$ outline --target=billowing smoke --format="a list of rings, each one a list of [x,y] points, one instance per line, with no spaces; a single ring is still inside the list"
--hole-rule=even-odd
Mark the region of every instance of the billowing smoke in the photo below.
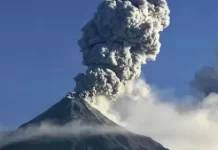
[[[141,72],[141,65],[146,63],[147,60],[155,60],[156,57],[160,50],[161,45],[159,41],[160,36],[159,33],[161,31],[169,25],[169,9],[166,0],[104,0],[98,7],[98,9],[93,18],[82,28],[83,35],[78,43],[81,49],[83,60],[83,64],[88,67],[85,73],[81,73],[75,77],[76,84],[75,91],[78,95],[84,98],[84,99],[94,97],[97,95],[104,95],[112,99],[114,99],[126,83],[139,77]]]

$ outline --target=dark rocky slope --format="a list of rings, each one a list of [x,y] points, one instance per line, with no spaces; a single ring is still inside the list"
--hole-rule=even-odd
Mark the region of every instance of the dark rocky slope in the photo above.
[[[48,120],[52,120],[55,124],[62,125],[75,120],[82,120],[85,124],[94,125],[92,126],[99,125],[105,125],[115,127],[120,129],[118,130],[126,131],[119,133],[105,133],[87,136],[69,136],[71,137],[61,139],[61,138],[57,139],[53,138],[51,139],[48,137],[39,137],[31,140],[14,143],[12,143],[1,148],[0,150],[168,150],[161,145],[150,138],[132,133],[123,128],[124,127],[119,126],[107,118],[98,111],[94,109],[87,104],[83,101],[75,100],[68,96],[64,98],[59,102],[43,113],[32,120],[22,125],[20,128],[25,128],[30,125],[34,124],[38,124],[41,122]],[[12,135],[8,135],[9,137],[13,135],[13,132]]]

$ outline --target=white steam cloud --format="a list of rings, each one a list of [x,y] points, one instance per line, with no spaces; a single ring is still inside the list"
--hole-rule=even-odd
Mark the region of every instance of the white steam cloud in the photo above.
[[[119,96],[119,100],[114,103],[111,102],[104,99],[100,102],[105,104],[104,105],[92,104],[93,105],[100,110],[104,110],[103,113],[110,118],[112,115],[112,119],[113,119],[121,125],[139,134],[149,136],[156,140],[162,144],[166,147],[173,150],[218,150],[218,141],[217,143],[218,135],[218,94],[212,93],[205,98],[201,103],[194,105],[196,100],[193,96],[187,96],[183,99],[175,99],[175,97],[172,97],[172,92],[168,95],[164,95],[160,90],[156,90],[149,86],[146,82],[142,80],[137,81],[133,82],[126,87],[123,94]],[[173,98],[173,101],[177,100],[181,102],[178,103],[170,103],[166,101],[172,101],[171,98]],[[106,105],[108,103],[107,107],[101,107]],[[106,103],[102,102],[106,100]]]
[[[69,137],[82,137],[93,136],[103,134],[119,133],[126,132],[120,128],[104,125],[91,125],[85,124],[81,121],[73,121],[73,122],[63,125],[57,125],[53,123],[49,122],[43,122],[38,125],[30,125],[27,127],[18,129],[16,132],[12,131],[8,131],[0,132],[0,148],[1,148],[8,145],[19,142],[23,142],[31,140],[35,140],[40,141],[40,137],[48,137],[51,141],[55,139],[63,140],[65,139],[69,139]]]

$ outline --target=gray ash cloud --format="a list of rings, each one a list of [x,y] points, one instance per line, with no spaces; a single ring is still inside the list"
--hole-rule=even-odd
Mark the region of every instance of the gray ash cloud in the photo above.
[[[141,72],[141,66],[149,60],[155,60],[156,57],[160,50],[161,44],[159,40],[161,31],[168,26],[170,21],[169,14],[170,12],[166,0],[104,0],[98,7],[97,11],[94,16],[82,29],[83,34],[78,43],[80,47],[83,58],[83,63],[87,68],[86,72],[78,74],[75,78],[76,83],[75,92],[81,96],[88,97],[99,95],[104,95],[112,99],[116,97],[122,87],[129,81],[131,81],[139,77]]]
[[[211,93],[218,93],[218,72],[217,68],[208,66],[203,68],[199,71],[195,73],[195,77],[194,78],[191,82],[190,84],[192,88],[196,90],[199,93],[204,95],[202,96],[207,96]]]

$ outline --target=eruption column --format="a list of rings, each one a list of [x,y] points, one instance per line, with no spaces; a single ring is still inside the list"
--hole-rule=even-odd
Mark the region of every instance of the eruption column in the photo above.
[[[83,59],[83,63],[87,68],[86,72],[78,74],[75,78],[76,83],[75,92],[84,98],[93,97],[97,95],[104,95],[112,99],[115,99],[120,90],[127,82],[135,79],[140,76],[141,70],[141,65],[146,63],[147,60],[155,60],[156,56],[159,52],[161,45],[159,41],[159,32],[161,31],[169,25],[169,9],[166,0],[104,0],[98,7],[98,9],[94,16],[82,29],[83,34],[78,43],[81,49]]]

